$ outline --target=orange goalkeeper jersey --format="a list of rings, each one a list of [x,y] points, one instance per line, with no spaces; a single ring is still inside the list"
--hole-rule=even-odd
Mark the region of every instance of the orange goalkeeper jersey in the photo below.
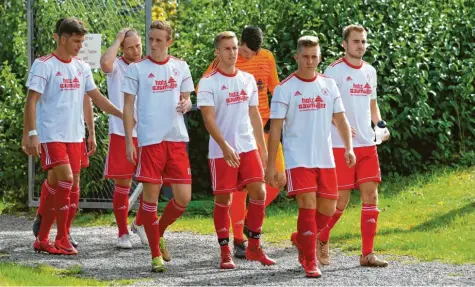
[[[258,108],[264,124],[270,119],[270,110],[268,96],[268,91],[272,94],[275,88],[279,83],[279,82],[275,60],[273,54],[268,50],[264,49],[260,49],[257,55],[249,60],[239,55],[237,61],[236,66],[237,68],[253,75],[256,81],[259,93],[259,104]],[[219,60],[215,58],[204,74],[205,75],[209,73],[217,67]]]

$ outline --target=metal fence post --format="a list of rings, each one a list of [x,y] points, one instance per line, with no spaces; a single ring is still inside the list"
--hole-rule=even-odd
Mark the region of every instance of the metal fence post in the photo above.
[[[146,55],[150,54],[149,42],[148,35],[148,30],[152,22],[152,0],[145,0],[145,29],[144,33],[145,37],[146,53]]]
[[[34,0],[27,0],[27,35],[28,39],[27,43],[28,55],[28,65],[29,70],[34,60],[35,55],[34,54],[34,48],[33,44],[34,38]],[[32,156],[28,156],[28,203],[29,207],[36,206],[38,205],[38,202],[34,203],[33,200],[33,195],[35,187],[35,160]]]

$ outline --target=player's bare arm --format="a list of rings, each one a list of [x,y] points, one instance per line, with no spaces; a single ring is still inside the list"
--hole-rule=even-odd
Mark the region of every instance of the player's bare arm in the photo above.
[[[352,167],[356,164],[356,159],[355,155],[353,151],[353,146],[351,136],[351,128],[347,119],[344,112],[339,113],[333,113],[333,120],[345,147],[345,157],[348,167]]]
[[[376,99],[372,99],[370,103],[371,113],[371,117],[372,121],[375,126],[379,124],[378,123],[382,121],[382,118],[380,112],[379,106]],[[384,127],[385,131],[384,132],[383,141],[385,141],[389,140],[390,136],[390,133],[387,127]]]
[[[211,106],[202,106],[200,108],[202,113],[205,126],[207,130],[222,150],[224,159],[229,166],[236,168],[240,166],[240,160],[239,155],[225,140],[215,120],[215,108]]]
[[[267,168],[265,174],[265,181],[272,186],[278,188],[278,174],[276,168],[276,158],[281,136],[284,119],[272,119],[271,123],[270,132],[268,140],[268,157]]]
[[[37,103],[41,95],[41,94],[33,90],[29,90],[27,100],[25,107],[26,107],[25,113],[26,121],[26,128],[28,139],[26,145],[26,154],[34,156],[39,156],[41,152],[40,142],[36,130],[36,109]]]
[[[92,101],[90,97],[86,95],[85,94],[83,104],[84,116],[86,124],[88,131],[87,147],[88,151],[88,156],[92,156],[96,151],[97,144],[96,142],[95,131],[94,118]]]
[[[123,118],[122,111],[121,111],[114,105],[104,96],[102,95],[98,89],[95,89],[88,92],[87,91],[87,95],[91,98],[95,105],[97,105],[100,109],[109,114],[111,114],[117,117],[122,119]]]
[[[123,122],[125,131],[126,145],[126,150],[127,160],[132,164],[136,165],[137,153],[133,141],[133,128],[135,124],[134,119],[134,108],[135,96],[124,92]]]
[[[267,161],[268,154],[266,145],[265,144],[264,134],[263,130],[262,119],[259,112],[258,107],[259,106],[250,106],[249,109],[249,114],[251,122],[253,129],[255,139],[260,151],[261,160],[263,165],[263,168],[266,169]]]
[[[180,100],[176,108],[177,112],[180,112],[184,114],[190,111],[192,107],[192,105],[190,97],[190,92],[182,92],[180,95]]]
[[[131,29],[129,28],[125,28],[118,32],[118,33],[114,42],[105,52],[101,58],[100,62],[101,68],[103,72],[108,73],[112,72],[113,68],[113,64],[117,55],[121,45],[125,38],[125,36],[126,32]]]

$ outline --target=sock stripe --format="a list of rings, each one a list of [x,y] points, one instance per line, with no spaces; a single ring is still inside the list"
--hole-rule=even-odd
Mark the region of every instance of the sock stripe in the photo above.
[[[175,209],[180,211],[184,211],[186,208],[181,206],[177,204],[174,198],[172,199],[172,203]]]
[[[117,192],[123,194],[127,194],[128,196],[130,188],[125,188],[117,186],[115,186],[114,192]]]
[[[260,205],[265,205],[265,200],[257,200],[249,199],[249,202],[253,204]]]
[[[58,184],[59,186],[64,188],[71,189],[73,185],[73,182],[61,181],[59,181]]]
[[[145,211],[152,212],[156,212],[157,210],[157,206],[155,205],[150,205],[143,203],[142,209]]]
[[[230,207],[230,205],[226,205],[215,202],[214,202],[216,206],[217,206],[221,207],[226,208]]]

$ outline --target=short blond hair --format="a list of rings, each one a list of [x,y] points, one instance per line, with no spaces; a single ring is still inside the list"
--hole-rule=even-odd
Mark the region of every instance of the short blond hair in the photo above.
[[[297,52],[300,52],[301,48],[304,47],[312,47],[319,46],[319,41],[318,37],[314,36],[310,36],[306,35],[308,36],[303,36],[298,39],[297,44]]]
[[[218,33],[215,37],[214,42],[214,46],[216,50],[219,46],[221,40],[226,39],[233,39],[233,38],[237,39],[237,37],[235,33],[231,31],[225,31]]]
[[[352,31],[356,31],[358,32],[367,34],[367,32],[363,26],[354,24],[352,24],[343,28],[343,38],[346,42]]]
[[[153,21],[150,26],[150,30],[155,29],[168,31],[167,41],[168,40],[172,39],[173,30],[170,24],[165,21],[157,20],[155,21]]]

